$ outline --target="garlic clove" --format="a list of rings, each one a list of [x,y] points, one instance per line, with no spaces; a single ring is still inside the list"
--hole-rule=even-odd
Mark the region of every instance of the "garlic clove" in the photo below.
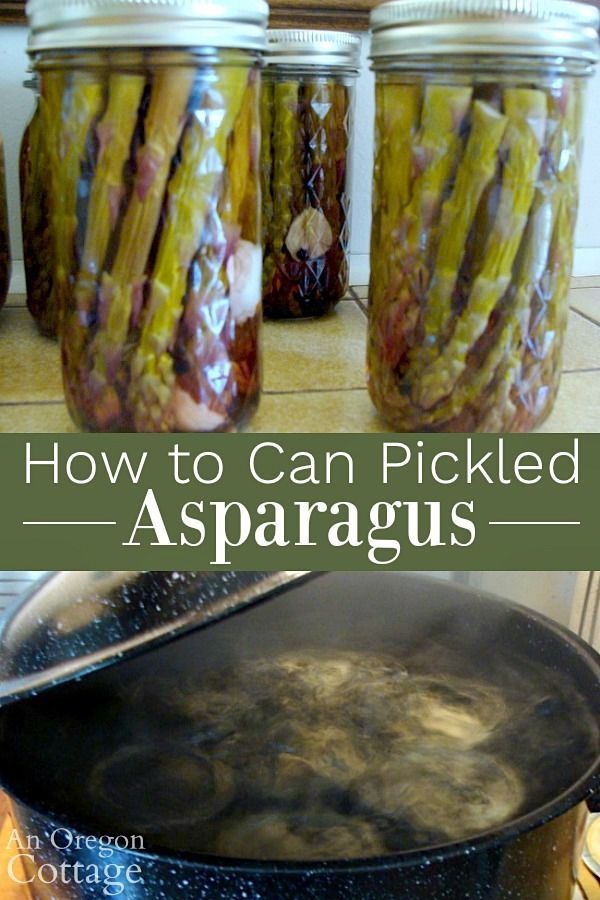
[[[306,210],[297,217],[292,224],[286,240],[286,246],[292,257],[298,261],[317,259],[325,255],[333,244],[333,231],[322,210],[311,208]]]
[[[212,432],[221,427],[225,424],[225,419],[218,413],[212,410],[204,403],[196,403],[189,393],[176,386],[173,394],[171,403],[175,419],[176,428],[183,432]]]
[[[228,260],[226,269],[230,287],[229,297],[231,311],[236,323],[241,324],[254,316],[261,301],[262,293],[262,269],[263,257],[262,248],[246,240],[240,240],[237,244],[235,251]]]

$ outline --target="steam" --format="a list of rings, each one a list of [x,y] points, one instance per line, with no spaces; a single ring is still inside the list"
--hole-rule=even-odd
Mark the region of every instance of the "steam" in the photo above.
[[[514,818],[525,801],[522,777],[495,744],[512,717],[510,707],[499,688],[451,675],[436,677],[411,672],[392,657],[361,653],[328,651],[284,654],[270,659],[241,662],[236,667],[207,676],[201,685],[158,678],[142,679],[133,690],[129,728],[136,741],[101,760],[93,770],[89,788],[95,808],[103,805],[123,825],[159,840],[204,853],[252,859],[297,860],[364,858],[472,837]]]

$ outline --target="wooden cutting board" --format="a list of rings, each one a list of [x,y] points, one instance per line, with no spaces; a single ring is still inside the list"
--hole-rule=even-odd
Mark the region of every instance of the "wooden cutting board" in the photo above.
[[[5,795],[0,793],[0,900],[37,900],[36,896],[27,885],[20,885],[9,877],[8,867],[11,858],[15,851],[9,848],[10,837],[15,826],[13,820],[9,802]],[[596,879],[582,863],[579,876],[579,886],[585,900],[600,900],[600,884]],[[24,879],[24,871],[16,869],[17,877]]]

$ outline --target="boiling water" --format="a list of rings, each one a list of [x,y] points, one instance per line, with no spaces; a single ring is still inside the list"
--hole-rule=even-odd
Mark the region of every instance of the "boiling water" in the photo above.
[[[318,653],[284,654],[265,661],[248,661],[203,678],[201,684],[166,678],[144,678],[128,689],[127,730],[118,747],[96,761],[88,781],[89,801],[123,827],[166,846],[233,858],[303,860],[369,857],[464,839],[497,827],[525,811],[526,783],[535,793],[535,755],[540,773],[555,766],[569,740],[560,700],[515,684],[504,689],[448,674],[434,677],[384,656],[322,650]]]

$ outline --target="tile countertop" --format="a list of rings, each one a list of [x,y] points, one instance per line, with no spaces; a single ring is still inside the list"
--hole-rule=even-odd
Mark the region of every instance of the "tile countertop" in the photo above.
[[[249,430],[256,433],[299,432],[385,432],[387,428],[374,411],[365,386],[364,368],[366,319],[366,288],[354,288],[333,314],[325,319],[300,322],[267,322],[264,331],[265,370],[263,398],[260,409]],[[23,294],[12,294],[0,316],[0,432],[47,433],[76,431],[64,406],[57,344],[39,335],[25,307]],[[563,382],[556,409],[541,431],[555,433],[600,432],[600,281],[599,277],[574,279],[570,298],[571,308]]]

